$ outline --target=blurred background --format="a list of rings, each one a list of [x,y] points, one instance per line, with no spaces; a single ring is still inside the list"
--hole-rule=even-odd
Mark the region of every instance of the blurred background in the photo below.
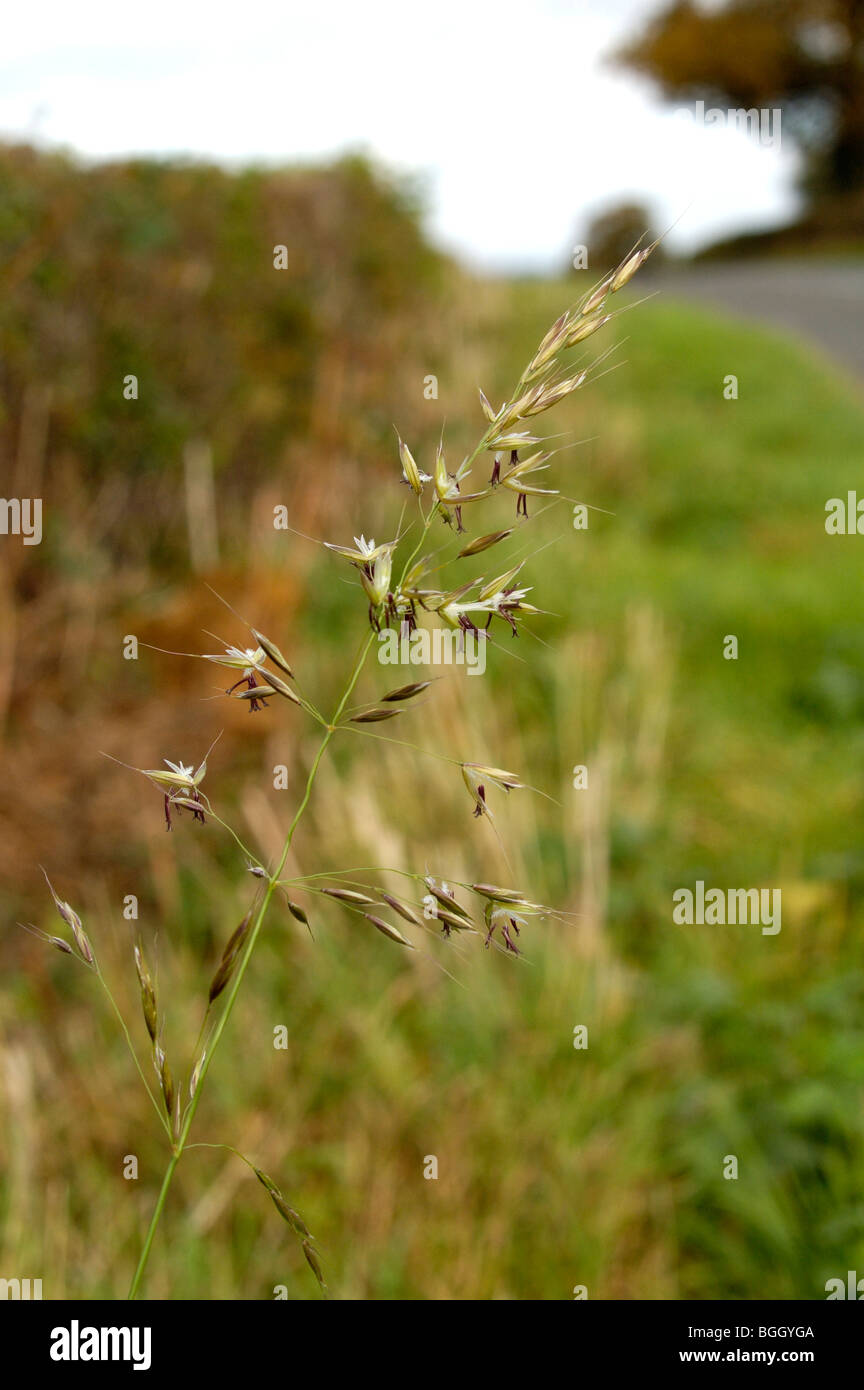
[[[129,938],[136,925],[157,968],[172,1069],[187,1070],[208,985],[225,940],[249,905],[251,881],[219,826],[164,828],[157,793],[100,754],[145,767],[198,760],[221,729],[207,777],[213,803],[265,860],[280,848],[318,739],[293,707],[255,715],[221,700],[212,668],[155,651],[208,652],[247,633],[213,591],[280,644],[317,704],[332,708],[363,631],[366,603],[341,562],[271,521],[282,504],[296,532],[337,541],[394,535],[402,505],[393,424],[428,470],[442,426],[453,458],[483,430],[475,388],[502,400],[550,323],[646,232],[668,232],[658,257],[630,288],[631,311],[592,341],[617,367],[556,411],[550,428],[576,444],[557,459],[551,484],[592,509],[582,532],[563,501],[510,539],[548,616],[492,653],[482,679],[449,670],[396,732],[422,751],[348,735],[334,745],[291,853],[295,875],[376,863],[463,880],[509,878],[489,822],[475,821],[457,770],[421,750],[515,768],[546,796],[520,791],[495,810],[516,883],[572,916],[523,932],[523,958],[430,938],[410,957],[330,904],[308,900],[313,936],[275,904],[199,1109],[195,1139],[234,1144],[273,1176],[316,1234],[334,1296],[370,1299],[566,1299],[582,1284],[591,1298],[823,1298],[825,1281],[864,1268],[864,846],[864,640],[855,538],[825,535],[825,502],[860,486],[864,456],[861,251],[864,244],[864,5],[858,0],[485,4],[296,6],[249,1],[238,15],[153,3],[145,38],[136,14],[98,3],[16,15],[5,38],[0,122],[0,492],[44,499],[42,544],[0,535],[0,732],[4,787],[0,841],[0,1277],[42,1278],[44,1297],[124,1297],[168,1156],[123,1042],[92,977],[15,926],[58,927],[39,866],[81,914],[147,1065]],[[146,1292],[157,1298],[315,1298],[316,1284],[248,1168],[225,1152],[197,1149],[181,1163],[150,1266]],[[673,926],[672,891],[705,883],[782,888],[783,928]],[[510,503],[496,497],[471,533],[513,524]],[[399,683],[370,666],[358,699]],[[138,924],[123,920],[125,895],[138,896]],[[739,661],[722,659],[725,635],[738,636]],[[139,1157],[139,1181],[122,1178],[127,1154]],[[572,789],[574,766],[588,766],[588,790]],[[127,634],[150,646],[124,661]]]

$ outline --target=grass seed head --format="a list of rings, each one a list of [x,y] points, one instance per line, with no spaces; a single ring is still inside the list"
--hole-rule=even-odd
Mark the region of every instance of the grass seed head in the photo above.
[[[260,647],[267,656],[282,672],[292,679],[294,674],[288,662],[275,643],[257,630],[252,628],[252,633]]]
[[[540,442],[539,438],[526,431],[518,431],[494,435],[487,445],[488,451],[503,450],[517,450],[533,446]]]
[[[152,980],[146,965],[140,946],[135,944],[133,951],[140,992],[142,1007],[145,1023],[151,1042],[155,1043],[158,1029],[158,1016],[156,996]]]
[[[63,939],[50,934],[30,923],[18,923],[24,930],[34,935],[40,940],[65,954],[73,955],[75,954],[71,946]]]
[[[607,324],[611,320],[612,314],[598,314],[581,319],[574,324],[567,334],[564,345],[567,349],[574,346],[587,338]]]
[[[251,908],[230,938],[225,948],[218,968],[211,983],[208,996],[208,1004],[212,1004],[224,990],[231,978],[238,962],[238,958],[251,926],[253,913]]]
[[[519,936],[521,926],[525,925],[525,918],[514,912],[513,908],[502,906],[496,906],[490,901],[486,906],[485,919],[488,930],[484,946],[488,948],[491,944],[496,931],[500,932],[506,950],[517,956],[521,954],[513,939],[513,934]]]
[[[320,891],[327,895],[345,903],[360,906],[375,905],[376,900],[368,895],[353,890],[341,888],[325,888]]]
[[[392,577],[392,552],[388,550],[377,556],[371,566],[371,574],[365,570],[361,572],[361,582],[365,592],[371,604],[376,607],[384,603],[390,589]]]
[[[259,645],[256,649],[243,649],[235,646],[227,647],[224,654],[202,654],[203,659],[228,668],[249,671],[259,669],[264,660],[265,654],[263,647]]]
[[[582,317],[586,317],[595,313],[604,303],[613,288],[613,276],[609,275],[596,288],[593,292],[590,292],[581,306],[580,311]]]
[[[439,903],[436,908],[434,915],[435,919],[441,922],[448,934],[451,929],[459,931],[475,931],[474,923],[460,914],[449,910]]]
[[[174,1110],[175,1092],[173,1078],[161,1044],[157,1042],[154,1046],[154,1061],[166,1111],[168,1117],[173,1123],[174,1117]]]
[[[287,683],[274,673],[268,671],[266,674],[268,684],[266,688],[268,693],[276,692],[299,706],[301,703],[300,699]],[[256,689],[260,697],[265,687],[253,687],[253,693]]]
[[[283,691],[278,690],[274,684],[257,684],[255,685],[232,693],[232,698],[248,701],[255,701],[265,699]],[[298,704],[299,702],[292,692],[292,696]]]
[[[307,1225],[300,1215],[285,1199],[279,1188],[269,1176],[258,1168],[253,1166],[253,1170],[261,1183],[267,1191],[278,1213],[300,1240],[303,1253],[322,1289],[327,1290],[322,1269],[312,1243],[312,1237]]]
[[[305,1222],[296,1210],[291,1207],[280,1193],[270,1193],[274,1204],[282,1217],[299,1237],[311,1240],[311,1234]]]
[[[497,544],[512,534],[513,528],[489,533],[479,537],[462,548],[458,553],[457,558],[466,558],[480,553]]]
[[[633,277],[656,248],[658,241],[656,241],[649,246],[633,252],[619,267],[613,275],[611,287],[613,292],[625,286]]]
[[[189,1089],[190,1100],[194,1099],[198,1086],[202,1070],[207,1054],[205,1049],[202,1053],[194,1067],[190,1078]]]
[[[324,1279],[323,1272],[317,1253],[309,1240],[303,1240],[302,1245],[302,1249],[305,1257],[322,1290],[326,1292],[327,1286]]]
[[[431,876],[427,876],[424,880],[429,891],[436,900],[446,911],[459,916],[463,919],[466,925],[471,926],[471,919],[469,914],[458,902],[453,893],[439,885]]]
[[[470,885],[472,891],[495,902],[512,903],[525,903],[524,894],[518,891],[490,884],[479,883]]]
[[[566,310],[559,317],[545,335],[538,348],[533,365],[547,355],[551,356],[559,351],[566,336],[569,316]]]
[[[364,916],[381,932],[390,939],[412,950],[413,948],[410,943],[396,927],[377,916],[366,912]]]
[[[379,722],[393,718],[403,713],[403,710],[376,707],[359,714],[351,717],[350,722],[363,723],[370,723]]]
[[[508,793],[512,789],[522,788],[523,784],[517,775],[502,769],[471,763],[464,763],[461,770],[464,782],[475,804],[474,816],[479,817],[485,814],[492,816],[486,802],[486,789],[489,784],[496,786]]]
[[[431,685],[431,681],[423,681],[409,684],[398,688],[389,692],[381,697],[382,701],[387,702],[395,702],[408,700],[413,698]]]
[[[490,581],[480,590],[479,599],[482,602],[509,589],[523,568],[524,560],[503,574]]]
[[[192,811],[203,823],[204,819],[204,804],[201,798],[197,799],[186,797],[170,796],[170,807],[175,807]]]
[[[253,909],[250,909],[244,917],[230,938],[223,952],[223,961],[231,958],[237,953],[245,940],[251,925]]]
[[[382,891],[380,894],[381,899],[393,910],[405,920],[411,924],[418,927],[422,927],[422,921],[407,904],[390,894]]]
[[[95,967],[95,957],[79,916],[71,907],[69,903],[59,898],[45,873],[45,878],[52,896],[58,914],[71,931],[78,951],[83,960],[91,967]]]
[[[524,785],[518,775],[502,769],[474,763],[466,763],[462,765],[463,775],[470,788],[471,782],[467,779],[479,777],[494,783],[505,790],[521,789]]]
[[[423,485],[419,469],[411,452],[407,445],[397,435],[399,451],[404,477],[411,487],[416,496],[421,496],[423,489]]]

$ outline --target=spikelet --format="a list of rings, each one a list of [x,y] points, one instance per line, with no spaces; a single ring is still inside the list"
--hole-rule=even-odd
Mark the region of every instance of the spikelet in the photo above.
[[[382,901],[386,904],[406,921],[415,926],[422,927],[422,922],[419,918],[408,905],[389,893],[381,891],[380,896]]]
[[[400,687],[389,692],[381,697],[383,702],[395,702],[408,700],[413,698],[431,685],[432,681],[423,681],[413,683]]]
[[[399,453],[405,479],[411,487],[416,496],[422,495],[423,487],[420,471],[408,446],[398,437]]]
[[[333,898],[351,905],[362,906],[375,905],[375,899],[357,891],[343,888],[323,888],[321,892]]]
[[[458,913],[449,910],[439,903],[434,912],[435,919],[439,921],[448,929],[454,929],[460,931],[475,931],[472,921]]]
[[[208,996],[208,1005],[212,1005],[228,984],[235,970],[240,952],[249,932],[252,923],[253,909],[250,909],[230,938],[223,952],[219,965],[211,983]]]
[[[267,688],[268,693],[276,692],[299,706],[301,702],[297,695],[287,684],[287,683],[273,673],[268,671],[266,674],[268,683]],[[262,687],[253,687],[252,691],[247,693],[247,695],[253,695],[256,691],[260,695],[263,689]]]
[[[580,308],[580,314],[584,317],[592,315],[603,305],[612,289],[612,275],[605,278],[594,290],[587,295]]]
[[[437,883],[431,876],[427,876],[424,880],[429,891],[440,907],[446,911],[462,918],[466,925],[471,925],[472,921],[469,913],[458,902],[453,894],[447,891]]]
[[[281,692],[272,684],[261,684],[233,692],[232,698],[248,701],[262,700]],[[294,700],[298,703],[296,696],[293,696]]]
[[[479,537],[462,548],[458,553],[457,558],[466,558],[480,553],[497,544],[512,534],[513,528],[489,533]]]
[[[134,958],[138,980],[144,1020],[151,1042],[155,1044],[158,1030],[158,1015],[155,989],[140,946],[135,944],[133,950]]]
[[[290,678],[293,678],[293,672],[289,664],[275,643],[256,629],[250,628],[253,636],[268,658],[285,674]]]
[[[194,1067],[190,1078],[189,1089],[189,1096],[190,1100],[194,1099],[196,1093],[207,1054],[205,1049],[201,1054]]]
[[[327,1288],[319,1258],[314,1248],[309,1240],[302,1240],[302,1249],[307,1262],[318,1282],[323,1292],[326,1292]]]
[[[35,926],[34,924],[20,922],[16,924],[29,933],[35,936],[44,943],[51,946],[64,954],[75,955],[75,953],[70,945],[63,939],[52,935]]]
[[[57,912],[61,918],[71,930],[75,944],[81,957],[89,967],[95,968],[95,957],[79,916],[71,907],[69,903],[59,898],[43,868],[44,875],[53,899]]]
[[[258,1179],[267,1191],[276,1210],[298,1238],[305,1258],[317,1280],[322,1291],[326,1293],[327,1287],[319,1259],[312,1243],[312,1236],[305,1222],[298,1212],[289,1204],[274,1181],[265,1173],[253,1165],[253,1169]]]
[[[174,1110],[175,1094],[173,1078],[162,1045],[157,1042],[154,1046],[153,1058],[168,1119],[174,1121]]]
[[[381,918],[368,912],[363,915],[381,932],[390,939],[410,949],[414,949],[411,945],[398,929]]]
[[[384,721],[402,714],[402,710],[376,707],[354,716],[352,716],[350,722],[359,723],[371,723]]]
[[[489,884],[470,884],[471,889],[477,894],[497,902],[510,903],[525,903],[525,895],[517,890],[509,889]]]
[[[614,292],[623,287],[629,282],[660,242],[658,238],[649,246],[640,250],[634,249],[633,253],[622,263],[613,276],[611,290]]]
[[[575,324],[568,332],[565,340],[564,347],[569,348],[584,340],[606,325],[611,319],[611,314],[599,314],[582,319]]]

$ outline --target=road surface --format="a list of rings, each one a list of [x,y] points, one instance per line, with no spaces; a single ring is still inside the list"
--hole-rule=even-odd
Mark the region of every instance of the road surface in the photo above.
[[[662,268],[652,278],[652,288],[660,289],[665,296],[675,295],[708,303],[730,312],[789,330],[821,348],[864,382],[864,261],[840,261],[832,262],[785,260],[781,262],[747,262],[707,264],[684,269]]]

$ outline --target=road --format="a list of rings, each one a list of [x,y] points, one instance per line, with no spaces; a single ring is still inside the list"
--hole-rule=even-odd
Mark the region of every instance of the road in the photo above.
[[[864,382],[864,261],[842,261],[830,262],[786,260],[779,262],[756,262],[704,264],[683,269],[663,268],[652,277],[651,285],[667,295],[676,295],[713,304],[721,309],[791,331],[821,348]]]

